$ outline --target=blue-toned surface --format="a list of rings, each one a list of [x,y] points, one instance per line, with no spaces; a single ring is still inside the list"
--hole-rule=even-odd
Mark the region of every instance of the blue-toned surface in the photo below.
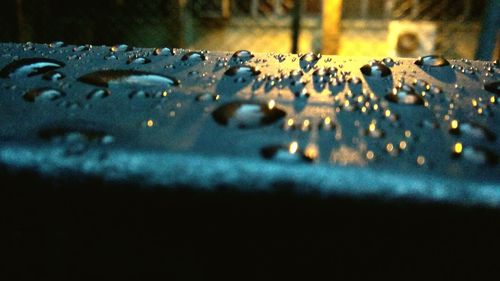
[[[361,69],[372,58],[347,58],[330,56],[261,54],[235,56],[231,53],[174,51],[170,52],[148,49],[67,46],[51,48],[47,45],[29,44],[0,44],[1,93],[0,162],[11,171],[31,169],[51,178],[64,178],[66,174],[77,174],[84,178],[97,176],[111,182],[126,181],[147,187],[185,185],[208,190],[221,186],[230,186],[246,191],[272,189],[276,184],[287,183],[299,192],[334,196],[377,197],[499,206],[500,197],[498,81],[499,72],[498,63],[427,58],[415,65],[415,59],[385,59]]]

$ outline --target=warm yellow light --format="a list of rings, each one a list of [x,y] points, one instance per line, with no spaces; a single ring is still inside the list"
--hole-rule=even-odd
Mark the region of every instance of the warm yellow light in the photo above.
[[[458,121],[456,120],[452,120],[451,123],[451,128],[453,129],[457,129],[458,127]]]
[[[496,97],[495,96],[491,96],[490,98],[490,102],[493,104],[497,103],[496,102]]]
[[[406,141],[401,141],[399,144],[400,149],[402,150],[406,149],[407,145]]]
[[[307,147],[304,153],[306,157],[308,157],[310,159],[315,159],[317,158],[319,153],[317,147],[313,145],[312,145],[308,147]]]
[[[369,126],[369,131],[371,132],[375,131],[376,127],[375,123],[371,123]]]
[[[471,102],[473,107],[477,107],[478,103],[476,99],[472,99],[472,101]]]
[[[386,146],[386,150],[389,152],[392,152],[394,148],[393,144],[392,143],[388,143]]]
[[[271,111],[275,106],[275,101],[274,100],[270,100],[268,103],[268,107]]]
[[[287,124],[289,126],[293,126],[294,122],[294,120],[292,119],[288,119]]]
[[[294,142],[290,143],[289,147],[289,151],[291,154],[295,154],[297,152],[298,148],[298,144],[295,140]]]
[[[421,166],[424,165],[426,160],[425,161],[425,157],[420,155],[420,156],[417,157],[417,164]]]
[[[154,125],[154,121],[150,119],[150,120],[147,121],[147,127],[153,127]]]
[[[385,115],[386,117],[390,117],[391,113],[392,112],[388,109],[386,110],[385,111]]]
[[[412,133],[411,132],[410,130],[406,130],[404,133],[406,138],[410,138]]]
[[[372,160],[374,157],[374,152],[370,150],[371,151],[367,151],[366,156],[366,157],[368,160]]]
[[[458,142],[454,145],[454,153],[459,154],[462,152],[463,148],[463,147],[462,143]]]
[[[324,122],[327,126],[328,125],[331,123],[331,118],[330,117],[326,117],[324,120]]]

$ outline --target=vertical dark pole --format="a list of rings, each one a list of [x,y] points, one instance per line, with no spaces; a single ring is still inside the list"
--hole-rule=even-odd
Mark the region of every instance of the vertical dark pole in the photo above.
[[[496,0],[488,0],[485,11],[484,19],[482,25],[477,48],[475,56],[475,59],[480,60],[492,60],[492,55],[494,50],[498,32],[500,27],[500,1]]]
[[[294,53],[298,53],[298,46],[300,31],[300,27],[301,7],[301,0],[294,0],[293,14],[292,25],[292,48],[291,52]]]

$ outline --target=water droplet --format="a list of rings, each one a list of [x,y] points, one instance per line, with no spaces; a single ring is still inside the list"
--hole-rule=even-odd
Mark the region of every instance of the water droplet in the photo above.
[[[87,95],[87,99],[90,100],[102,99],[107,97],[111,95],[111,93],[109,90],[105,89],[96,89],[92,91]]]
[[[275,105],[271,108],[268,103],[242,102],[237,101],[233,102],[227,103],[217,108],[212,114],[213,117],[216,122],[222,125],[234,126],[240,128],[252,128],[271,124],[281,119],[286,116],[286,112]]]
[[[416,59],[415,64],[420,66],[435,67],[440,67],[449,65],[449,63],[444,57],[437,55],[427,55],[429,56],[420,57],[417,61]]]
[[[317,55],[311,52],[309,52],[301,56],[300,57],[300,66],[303,70],[308,71],[316,64],[321,57],[321,55],[319,54]]]
[[[66,95],[61,91],[56,89],[50,88],[36,88],[38,89],[34,89],[27,92],[23,95],[23,99],[29,102],[34,102],[40,100],[48,100],[52,101],[60,98]]]
[[[127,64],[147,64],[151,62],[151,60],[147,58],[143,57],[132,57],[127,60]]]
[[[50,49],[51,48],[59,48],[65,46],[65,43],[62,41],[56,41],[49,44]]]
[[[193,62],[198,62],[206,60],[206,56],[202,53],[198,51],[192,51],[185,53],[181,58],[182,61]]]
[[[421,96],[416,93],[414,89],[410,85],[406,84],[403,84],[398,86],[393,89],[392,93],[387,94],[385,97],[388,101],[395,103],[409,105],[422,105],[424,104],[424,100]]]
[[[288,145],[272,145],[266,146],[261,149],[261,155],[264,159],[280,161],[291,162],[313,162],[315,158],[314,155],[310,155],[305,153],[302,149],[300,149],[297,142],[293,142]]]
[[[236,76],[240,77],[244,76],[248,77],[249,76],[256,76],[260,74],[261,72],[254,67],[253,66],[241,65],[236,65],[238,66],[233,66],[226,70],[224,74],[230,76]]]
[[[494,82],[487,83],[484,85],[484,89],[488,91],[497,95],[497,96],[500,95],[500,81],[496,81]]]
[[[28,58],[16,60],[12,62],[3,68],[0,72],[0,77],[4,78],[13,77],[30,77],[48,72],[65,66],[65,64],[59,61],[51,59],[41,58]]]
[[[56,71],[53,71],[45,73],[42,77],[45,80],[55,82],[63,79],[67,76],[61,72]]]
[[[111,52],[125,52],[132,51],[133,49],[133,48],[125,44],[120,44],[118,45],[112,46],[110,49]]]
[[[75,52],[79,52],[90,51],[88,50],[92,49],[92,45],[79,45],[81,46],[74,47],[73,50]]]
[[[491,141],[496,141],[496,135],[486,127],[476,123],[468,122],[460,123],[456,120],[452,120],[450,124],[450,133],[457,135],[462,135],[478,139],[485,139]]]
[[[197,95],[196,96],[195,100],[198,101],[215,101],[219,99],[220,97],[219,95],[212,93],[201,93]]]
[[[245,50],[237,50],[232,56],[233,59],[239,61],[244,62],[249,60],[255,56],[249,51]]]
[[[391,71],[390,68],[378,61],[371,61],[370,63],[365,65],[360,69],[362,73],[366,76],[377,78],[380,78],[385,77],[391,75]]]
[[[484,165],[488,164],[493,166],[497,164],[500,157],[494,153],[494,152],[482,147],[476,146],[465,146],[460,143],[456,143],[453,147],[452,154],[456,157],[462,157],[466,160],[475,164],[480,165]]]
[[[174,50],[166,47],[164,48],[156,48],[153,53],[154,55],[159,56],[171,56],[175,55],[175,54]]]
[[[179,85],[179,81],[176,79],[170,76],[163,75],[147,72],[131,70],[103,70],[90,73],[80,77],[78,81],[89,84],[95,85],[101,87],[107,87],[115,85],[120,85],[132,87],[135,86],[146,86],[167,87]]]

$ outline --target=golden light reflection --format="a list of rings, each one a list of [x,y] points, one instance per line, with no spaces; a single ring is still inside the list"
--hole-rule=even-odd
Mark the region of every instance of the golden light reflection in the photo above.
[[[399,147],[401,150],[405,150],[407,146],[407,145],[406,141],[402,141],[399,143]]]
[[[454,145],[453,152],[457,154],[458,154],[462,153],[463,147],[462,143],[458,142]]]
[[[270,100],[268,103],[268,107],[271,111],[275,106],[276,104],[274,100]]]
[[[476,99],[472,99],[472,101],[471,102],[473,107],[477,107],[478,103]]]
[[[392,152],[394,149],[394,147],[392,143],[389,143],[386,145],[386,149],[388,152]]]
[[[451,128],[453,129],[457,129],[458,127],[458,121],[456,120],[452,120],[451,123]]]
[[[316,159],[318,157],[319,153],[319,152],[318,148],[314,145],[311,145],[306,148],[304,153],[307,158],[312,159]]]
[[[386,109],[384,113],[385,115],[385,117],[390,117],[391,113],[392,112],[388,109]]]
[[[495,96],[491,96],[490,98],[490,102],[493,104],[496,104],[496,97]]]
[[[417,164],[421,166],[425,164],[426,160],[424,156],[420,155],[419,157],[418,155],[416,162],[417,160]]]
[[[149,127],[153,127],[154,125],[154,121],[150,119],[149,119],[146,124],[148,128]]]
[[[298,148],[298,144],[295,140],[294,142],[290,143],[289,147],[289,151],[291,154],[295,154],[297,152]]]
[[[369,150],[368,152],[367,150],[366,157],[368,160],[373,160],[374,156],[375,156],[373,151]]]
[[[410,138],[412,134],[410,130],[406,130],[404,133],[404,134],[406,138]]]

